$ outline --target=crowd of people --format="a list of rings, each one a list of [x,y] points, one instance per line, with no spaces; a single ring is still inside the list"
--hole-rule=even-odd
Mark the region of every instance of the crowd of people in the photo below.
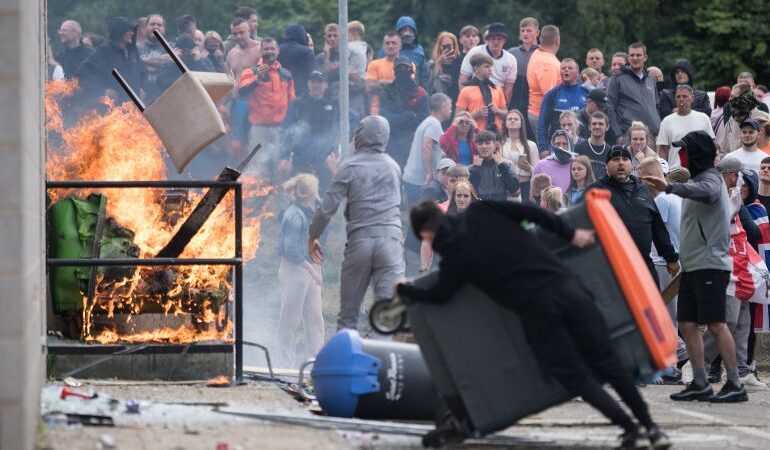
[[[583,70],[577,58],[559,58],[560,29],[527,16],[518,23],[518,39],[514,39],[502,22],[439,33],[432,48],[424,49],[415,19],[398,17],[392,30],[368,40],[364,23],[348,22],[348,48],[340,49],[340,24],[328,23],[323,29],[323,45],[315,44],[303,24],[288,25],[280,39],[258,35],[259,18],[254,8],[238,7],[227,33],[200,30],[195,16],[177,17],[174,49],[192,70],[231,73],[236,87],[219,108],[227,120],[229,145],[235,153],[261,143],[267,156],[262,172],[276,185],[281,182],[294,203],[281,215],[279,278],[283,287],[280,332],[291,336],[303,320],[308,352],[315,353],[324,341],[320,301],[323,230],[342,202],[346,200],[347,241],[341,275],[339,328],[356,328],[366,288],[373,283],[376,301],[389,298],[398,279],[437,268],[442,250],[406,228],[404,212],[428,198],[447,216],[461,216],[474,202],[532,204],[552,212],[582,202],[586,191],[598,187],[612,192],[612,203],[641,253],[651,276],[663,290],[680,271],[680,296],[668,306],[681,335],[677,364],[659,381],[680,383],[682,366],[689,360],[694,378],[673,400],[746,401],[746,390],[768,389],[757,377],[753,354],[755,314],[762,314],[738,273],[746,270],[734,252],[739,243],[764,258],[763,245],[770,245],[766,208],[770,207],[770,97],[749,71],[738,73],[735,85],[713,87],[713,97],[694,86],[695,67],[686,59],[673,60],[668,74],[648,64],[647,47],[639,41],[611,54],[607,68],[603,49],[587,49]],[[120,17],[109,19],[107,40],[83,32],[75,20],[65,20],[57,33],[63,49],[48,61],[51,79],[79,78],[81,94],[86,101],[105,96],[125,98],[109,72],[116,67],[148,103],[173,83],[178,71],[152,32],[166,36],[166,19],[154,13],[135,21]],[[339,78],[348,77],[352,156],[339,147]],[[292,347],[281,351],[284,364],[299,363]],[[716,395],[709,384],[721,380],[723,364],[727,382]],[[340,74],[341,58],[347,60],[347,74]],[[708,325],[704,337],[697,324]]]

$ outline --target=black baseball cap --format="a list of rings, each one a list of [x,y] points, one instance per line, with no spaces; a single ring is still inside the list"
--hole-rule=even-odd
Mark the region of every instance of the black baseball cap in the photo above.
[[[761,127],[760,125],[756,120],[752,119],[746,119],[740,124],[740,128],[746,127],[749,126],[753,128],[757,131],[761,131]]]
[[[608,103],[608,97],[604,89],[597,88],[590,91],[589,95],[589,99],[595,103],[602,108],[606,107]]]

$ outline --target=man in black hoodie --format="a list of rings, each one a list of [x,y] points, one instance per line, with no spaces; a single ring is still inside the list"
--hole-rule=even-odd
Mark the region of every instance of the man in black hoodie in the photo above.
[[[285,29],[279,49],[278,60],[284,68],[290,71],[295,82],[295,93],[297,98],[307,91],[307,84],[308,78],[315,65],[315,56],[309,45],[307,30],[300,24],[291,24]]]
[[[138,93],[143,86],[146,76],[144,65],[140,58],[135,42],[136,23],[124,17],[115,17],[108,20],[109,41],[97,47],[79,67],[78,74],[83,92],[87,100],[93,101],[106,94],[115,98],[120,102],[127,101],[128,97],[120,87],[111,74],[113,68],[117,69],[130,86]]]
[[[671,239],[651,194],[645,185],[631,173],[632,163],[632,155],[627,146],[616,145],[606,154],[607,174],[587,187],[587,190],[599,188],[608,190],[612,193],[611,202],[616,211],[627,228],[657,285],[659,284],[658,276],[650,255],[651,245],[653,241],[659,255],[666,259],[668,272],[673,276],[679,271],[678,254],[671,243]]]
[[[553,213],[535,206],[510,202],[485,201],[472,203],[464,214],[444,215],[432,201],[423,201],[413,208],[410,215],[413,232],[432,247],[441,257],[438,283],[430,289],[423,289],[411,284],[399,284],[396,288],[398,295],[413,301],[444,303],[466,283],[472,283],[495,301],[516,311],[521,316],[525,334],[541,366],[575,396],[579,395],[613,422],[624,429],[621,448],[646,448],[651,442],[655,448],[667,448],[670,443],[664,433],[654,424],[630,374],[623,369],[611,347],[605,321],[583,285],[543,243],[522,227],[522,221],[534,223],[581,248],[594,244],[594,231],[574,228]],[[603,389],[596,378],[601,378],[611,384],[649,434],[645,434]]]
[[[693,78],[694,68],[690,62],[686,59],[678,59],[674,62],[670,74],[672,89],[664,89],[660,97],[659,111],[661,120],[675,111],[677,103],[675,97],[676,87],[680,85],[687,85],[693,88],[693,95],[692,110],[698,111],[703,113],[710,117],[711,113],[711,106],[709,97],[705,91],[694,89],[693,84]]]

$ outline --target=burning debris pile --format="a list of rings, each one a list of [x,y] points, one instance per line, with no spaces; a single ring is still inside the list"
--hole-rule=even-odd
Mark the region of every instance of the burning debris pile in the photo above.
[[[148,267],[104,267],[92,272],[89,268],[61,267],[51,271],[51,287],[57,312],[76,320],[80,337],[86,341],[102,343],[154,341],[176,343],[207,340],[232,341],[232,322],[230,315],[232,296],[232,275],[230,266],[202,266]],[[49,220],[53,232],[49,238],[49,250],[55,258],[90,258],[96,248],[100,258],[155,258],[177,232],[188,215],[203,196],[203,192],[138,188],[92,190],[49,190]],[[144,118],[131,103],[116,105],[104,98],[105,114],[93,112],[84,116],[75,126],[63,127],[59,105],[78,88],[74,82],[53,81],[46,85],[47,130],[49,134],[46,170],[48,181],[152,181],[165,179],[166,168],[162,144]],[[233,193],[229,192],[178,256],[182,258],[230,258],[235,254],[234,211],[235,206]],[[243,259],[248,260],[255,256],[259,241],[261,220],[270,214],[243,207]],[[241,176],[244,205],[248,205],[269,194],[271,188],[250,177]],[[139,314],[164,314],[166,324],[149,331],[136,331],[131,325]],[[65,236],[63,223],[67,222],[74,235]],[[94,246],[95,235],[101,237]]]

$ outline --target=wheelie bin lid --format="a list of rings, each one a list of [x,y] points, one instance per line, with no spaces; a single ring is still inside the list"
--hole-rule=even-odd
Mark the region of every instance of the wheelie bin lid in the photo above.
[[[337,333],[325,344],[316,357],[311,374],[317,399],[322,409],[330,416],[343,417],[353,417],[360,396],[379,391],[380,387],[377,375],[382,363],[380,359],[374,356],[364,353],[362,339],[355,330],[342,330]]]

